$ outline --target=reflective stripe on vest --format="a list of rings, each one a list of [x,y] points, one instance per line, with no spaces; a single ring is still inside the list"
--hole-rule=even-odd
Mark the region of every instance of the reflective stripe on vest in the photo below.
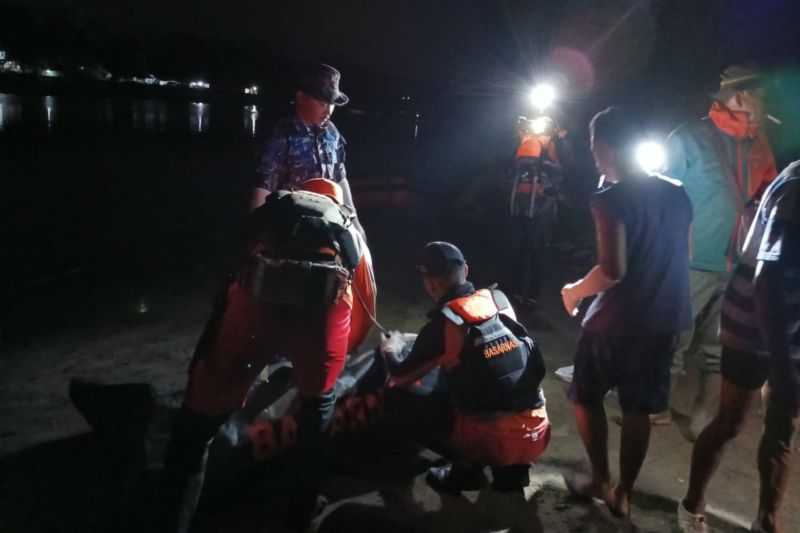
[[[499,311],[490,290],[486,289],[481,289],[470,295],[452,300],[443,307],[442,312],[446,318],[457,325],[470,324],[476,324],[489,319],[496,315]]]

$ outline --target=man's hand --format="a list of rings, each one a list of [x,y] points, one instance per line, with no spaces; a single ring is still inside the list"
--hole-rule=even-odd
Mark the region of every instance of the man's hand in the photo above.
[[[261,187],[257,187],[253,189],[250,200],[250,204],[249,208],[250,212],[251,212],[258,208],[265,203],[267,197],[271,192]]]
[[[582,298],[577,295],[577,288],[580,282],[576,282],[565,285],[562,289],[561,293],[564,306],[568,315],[573,317],[577,316]]]

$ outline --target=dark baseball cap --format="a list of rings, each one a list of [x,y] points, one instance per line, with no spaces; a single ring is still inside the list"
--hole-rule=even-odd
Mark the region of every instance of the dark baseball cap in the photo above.
[[[458,267],[465,265],[466,261],[461,251],[454,245],[450,243],[441,241],[427,243],[421,252],[417,266],[417,270],[424,275],[433,276],[440,276],[448,274]]]

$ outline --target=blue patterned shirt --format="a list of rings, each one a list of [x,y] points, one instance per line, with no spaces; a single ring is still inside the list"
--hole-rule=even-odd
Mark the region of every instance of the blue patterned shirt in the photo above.
[[[333,123],[328,121],[323,128],[309,127],[295,116],[281,120],[276,125],[270,138],[267,142],[257,171],[258,177],[256,187],[265,189],[271,192],[281,189],[294,189],[311,178],[325,178],[338,183],[346,179],[345,160],[345,148],[346,142]]]

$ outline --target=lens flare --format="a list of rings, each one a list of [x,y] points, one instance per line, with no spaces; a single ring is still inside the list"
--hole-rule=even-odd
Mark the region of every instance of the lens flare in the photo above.
[[[663,171],[665,167],[667,158],[665,149],[662,144],[654,141],[645,141],[638,145],[635,153],[636,161],[640,168],[646,172],[651,173]]]
[[[550,119],[547,117],[541,116],[543,117],[538,117],[532,120],[531,125],[532,132],[537,135],[542,135],[547,131],[550,124]]]
[[[552,105],[556,98],[556,90],[551,84],[545,83],[541,83],[532,88],[529,96],[531,104],[538,109],[543,111]]]

